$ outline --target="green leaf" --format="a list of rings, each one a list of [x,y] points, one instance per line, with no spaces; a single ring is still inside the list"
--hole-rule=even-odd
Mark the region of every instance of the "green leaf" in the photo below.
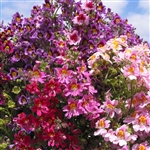
[[[3,95],[6,99],[11,100],[12,100],[11,95],[10,97],[7,93],[3,93]]]
[[[0,143],[0,150],[6,150],[7,146],[7,144],[6,143],[2,143],[1,145]]]
[[[11,100],[9,100],[8,103],[8,108],[14,108],[15,106],[15,102],[14,102]]]
[[[16,86],[14,86],[14,88],[12,90],[13,93],[16,94],[20,93],[21,89],[20,87]]]
[[[0,119],[0,125],[6,124],[5,123],[3,119]]]
[[[0,106],[0,111],[5,111],[5,108],[1,107]]]

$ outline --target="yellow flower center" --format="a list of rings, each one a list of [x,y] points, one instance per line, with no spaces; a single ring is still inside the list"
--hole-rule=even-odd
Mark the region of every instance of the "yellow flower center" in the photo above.
[[[86,106],[88,103],[87,99],[86,102],[85,100],[82,104],[82,106]]]
[[[93,28],[92,31],[93,34],[97,34],[97,29],[95,28]]]
[[[114,40],[113,42],[114,48],[116,48],[117,49],[119,45],[118,41]]]
[[[142,126],[142,124],[146,124],[147,120],[145,116],[140,116],[139,118],[139,122]]]
[[[27,101],[25,98],[23,98],[21,99],[22,103],[23,103]]]
[[[65,45],[63,41],[62,41],[59,43],[60,47],[64,47],[64,45]]]
[[[78,89],[78,85],[75,83],[74,82],[71,86],[72,91],[73,90],[77,90]]]
[[[144,145],[140,145],[138,148],[138,150],[146,150],[146,147]]]
[[[13,76],[11,77],[16,77],[17,75],[18,74],[14,71],[12,71],[11,75]]]
[[[62,69],[61,72],[63,75],[68,75],[68,71],[66,69]]]
[[[120,138],[124,138],[124,131],[120,129],[117,134]]]
[[[18,22],[20,22],[21,18],[19,17],[17,17],[16,20]]]
[[[117,23],[121,22],[120,21],[120,19],[118,18],[114,21]]]
[[[107,104],[107,107],[110,109],[114,109],[114,106],[111,104]]]
[[[133,53],[130,57],[130,59],[135,60],[136,60],[136,55],[134,54]]]
[[[10,49],[9,45],[8,47],[7,45],[5,48],[6,51],[9,51]]]
[[[134,67],[130,67],[128,70],[128,72],[133,73],[134,73]]]
[[[77,108],[76,103],[73,102],[69,104],[70,111],[71,110],[72,110],[76,108],[76,106]]]
[[[90,44],[90,49],[93,49],[94,47],[94,45],[92,44]]]
[[[34,71],[33,74],[34,77],[39,77],[40,75],[39,71]]]
[[[105,123],[103,119],[101,119],[98,124],[99,127],[104,127],[105,125]]]

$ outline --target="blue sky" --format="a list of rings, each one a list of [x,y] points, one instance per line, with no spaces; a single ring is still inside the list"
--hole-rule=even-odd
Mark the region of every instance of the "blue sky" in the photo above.
[[[150,42],[150,0],[102,0],[102,1],[107,8],[111,8],[113,12],[117,13],[124,19],[128,18],[129,24],[132,24],[135,28],[136,26],[136,33],[142,38]],[[26,17],[29,17],[30,13],[31,8],[32,10],[33,5],[40,5],[42,4],[44,0],[0,0],[0,20],[4,20],[5,24],[6,23],[10,22],[13,13],[18,12]],[[84,1],[86,0],[81,0]]]

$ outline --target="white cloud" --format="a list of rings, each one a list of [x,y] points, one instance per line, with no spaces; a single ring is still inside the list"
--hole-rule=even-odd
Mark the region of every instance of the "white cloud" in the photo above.
[[[113,10],[111,11],[119,14],[119,15],[123,14],[124,10],[128,3],[128,1],[126,0],[102,0],[103,4],[107,7],[105,8],[110,8]]]
[[[149,13],[150,13],[150,1],[148,0],[139,0],[139,2],[138,7]]]
[[[2,8],[1,13],[2,11],[1,17],[2,15],[2,21],[3,19],[5,24],[6,24],[11,21],[13,14],[16,14],[14,13],[18,12],[25,17],[29,17],[30,16],[30,12],[34,5],[39,5],[41,6],[43,2],[42,0],[41,2],[39,1],[35,2],[37,1],[32,2],[34,1],[25,1],[27,2],[23,1],[25,2],[21,1],[17,1],[19,2],[15,1],[13,3],[13,1],[9,3],[3,0],[2,4]]]
[[[150,1],[140,0],[138,4],[138,9],[139,7],[142,11],[141,12],[143,13],[131,13],[133,12],[128,13],[127,19],[128,17],[129,23],[131,23],[136,29],[136,33],[142,38],[145,40],[148,40],[146,41],[150,42]]]
[[[138,35],[145,40],[149,41],[150,43],[150,36],[149,38],[150,33],[148,32],[150,32],[149,28],[150,24],[149,25],[150,16],[147,14],[141,15],[143,14],[138,14],[132,13],[134,14],[131,14],[127,17],[130,24],[131,23],[136,29],[136,31],[135,31]]]

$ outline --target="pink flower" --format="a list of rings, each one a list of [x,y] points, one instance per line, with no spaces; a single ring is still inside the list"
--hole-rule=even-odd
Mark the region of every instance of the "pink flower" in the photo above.
[[[144,113],[144,112],[140,114],[136,116],[136,117],[133,123],[133,128],[135,132],[140,131],[145,131],[146,133],[150,133],[150,117],[149,113]]]
[[[115,114],[115,113],[120,114],[121,112],[122,111],[118,108],[115,107],[118,105],[118,101],[117,100],[113,100],[111,101],[110,99],[106,99],[106,103],[105,101],[101,107],[102,108],[106,111],[105,112],[109,114],[111,118],[113,118]]]
[[[89,23],[89,16],[86,15],[88,14],[86,14],[82,11],[78,13],[80,14],[76,16],[75,16],[73,20],[74,24],[82,25],[83,24],[88,25]]]
[[[134,80],[135,79],[136,81],[138,74],[139,76],[139,69],[137,65],[135,64],[131,64],[133,65],[128,65],[124,66],[121,70],[124,76],[129,78],[130,80]]]
[[[77,30],[74,30],[74,31],[68,34],[67,35],[69,41],[68,41],[70,45],[75,45],[79,44],[80,40],[81,42],[81,36],[80,38],[79,34]]]
[[[82,4],[82,8],[86,11],[94,10],[95,8],[95,7],[94,3],[90,0],[86,0],[86,2]]]
[[[116,134],[116,138],[114,138],[113,142],[112,140],[113,144],[119,144],[119,146],[126,146],[128,141],[130,141],[132,137],[130,134],[130,133],[127,132],[128,127],[126,125],[122,125],[121,127],[116,129],[116,133],[114,134]],[[136,141],[136,138],[135,139]]]
[[[34,69],[31,76],[31,81],[36,82],[44,83],[45,78],[44,80],[45,76],[46,77],[45,73],[37,69]]]
[[[149,146],[147,141],[144,142],[139,144],[135,144],[132,146],[132,150],[150,150],[150,146]]]
[[[71,76],[71,72],[72,71],[68,70],[68,65],[65,65],[61,68],[56,68],[57,73],[57,77],[58,77],[60,83],[67,83],[68,84]]]
[[[76,101],[72,98],[69,98],[68,101],[68,105],[67,105],[63,107],[63,111],[66,112],[65,116],[69,119],[73,116],[77,116],[81,114],[82,114],[82,112],[78,106],[78,101]]]
[[[82,84],[83,83],[77,83],[77,81],[78,80],[74,79],[70,82],[72,83],[69,83],[65,89],[64,88],[65,96],[73,95],[72,96],[82,95],[82,93],[80,92],[82,92],[84,88]]]
[[[100,105],[95,99],[94,101],[94,97],[91,95],[84,95],[82,99],[80,99],[78,103],[81,110],[82,110],[83,114],[93,113],[93,111],[97,109],[99,105],[100,107]],[[93,97],[92,99],[90,98]]]
[[[107,132],[107,130],[105,129],[109,128],[110,124],[110,120],[106,120],[106,118],[103,118],[99,120],[96,122],[96,127],[98,130],[94,132],[94,134],[95,136],[100,135],[106,134]]]

